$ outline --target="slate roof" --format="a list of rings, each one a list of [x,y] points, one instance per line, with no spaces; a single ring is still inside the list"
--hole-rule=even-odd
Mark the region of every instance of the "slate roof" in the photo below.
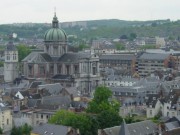
[[[41,101],[38,99],[28,99],[27,104],[29,108],[33,107],[31,108],[37,107],[38,103],[39,105]]]
[[[56,95],[60,93],[60,92],[63,88],[61,84],[59,83],[56,83],[52,84],[48,84],[40,85],[39,84],[38,89],[42,90],[40,89],[45,89],[46,90],[52,95]]]
[[[61,74],[57,74],[53,76],[52,79],[57,80],[67,80],[71,81],[73,79],[72,76],[73,75],[65,75]]]
[[[134,54],[102,54],[104,55],[100,55],[99,58],[101,60],[129,60],[130,61],[136,58]]]
[[[49,54],[45,53],[40,53],[41,56],[48,62],[52,62],[53,60]]]
[[[147,94],[145,98],[146,100],[146,104],[149,108],[150,106],[150,105],[154,108],[157,102],[160,97],[160,95],[156,94],[148,94],[148,96]]]
[[[33,87],[33,89],[39,87],[37,86],[41,85],[45,83],[41,81],[35,81],[31,83],[29,87],[30,88],[32,89]]]
[[[63,96],[57,95],[59,96],[50,96],[42,97],[42,102],[41,103],[45,105],[58,105],[64,107],[69,107],[71,102],[71,100],[69,96]]]
[[[31,52],[28,56],[23,59],[22,62],[36,63],[49,62],[53,62],[53,60],[49,54],[41,52]]]
[[[42,124],[33,128],[34,129],[30,132],[32,133],[42,135],[44,134],[49,135],[67,135],[68,131],[68,127],[59,125],[49,124],[45,123],[47,124]]]
[[[64,89],[67,90],[68,93],[73,95],[73,97],[75,97],[79,96],[78,93],[77,87],[68,87]]]
[[[114,92],[135,92],[136,93],[141,92],[145,92],[144,89],[143,89],[140,87],[110,87],[110,91],[111,90]]]
[[[165,131],[162,135],[179,135],[180,133],[180,128],[177,128],[169,131]]]
[[[179,101],[180,93],[180,89],[172,89],[174,90],[170,90],[169,94],[166,96],[164,100],[166,103],[170,103],[172,108],[173,106],[175,110],[176,109],[176,105],[174,104],[177,104],[178,99]]]
[[[2,105],[1,103],[0,106],[0,111],[10,110],[8,109],[10,108],[6,108],[8,107]]]
[[[19,91],[23,96],[24,97],[29,97],[29,91],[25,90],[27,91]]]
[[[146,60],[164,60],[170,56],[169,54],[165,54],[151,53],[144,53],[137,59]]]
[[[79,62],[80,59],[85,59],[90,58],[90,53],[65,53],[65,54],[61,56],[58,60],[60,62],[69,62],[67,63],[71,62],[69,63],[75,63]]]
[[[176,128],[180,127],[180,125],[178,121],[173,121],[175,122],[171,122],[165,123],[165,126],[168,131]]]
[[[119,135],[130,135],[128,128],[126,124],[125,120],[123,120],[123,123],[122,123],[120,128]]]
[[[157,133],[158,129],[157,125],[151,121],[149,120],[145,120],[145,121],[133,123],[131,124],[127,124],[128,132],[129,130],[129,135],[145,135],[150,134]],[[120,128],[121,130],[121,126],[116,126],[114,127],[103,129],[106,134],[109,135],[122,135],[118,133],[121,133]],[[125,135],[127,134],[122,134]]]

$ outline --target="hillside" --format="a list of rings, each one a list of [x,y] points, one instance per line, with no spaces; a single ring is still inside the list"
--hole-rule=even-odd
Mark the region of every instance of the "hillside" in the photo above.
[[[171,22],[170,20],[165,20],[145,21],[127,21],[112,19],[108,20],[101,20],[85,21],[87,25],[87,27],[83,28],[80,26],[76,26],[63,28],[69,36],[70,35],[76,35],[79,37],[77,38],[93,39],[98,37],[117,38],[121,36],[122,35],[128,35],[131,33],[136,33],[138,37],[139,36],[170,36],[176,38],[180,35],[180,21]],[[13,32],[17,33],[19,38],[31,38],[35,37],[42,38],[46,30],[48,30],[51,26],[51,24],[37,24],[29,23],[31,24],[26,23],[28,24],[14,24],[0,25],[0,35],[5,35]]]

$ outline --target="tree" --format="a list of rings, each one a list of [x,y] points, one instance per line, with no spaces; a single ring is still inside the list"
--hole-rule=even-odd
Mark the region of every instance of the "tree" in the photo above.
[[[127,35],[123,35],[119,37],[121,38],[119,39],[128,39]]]
[[[59,110],[61,111],[57,111],[53,117],[51,117],[50,121],[49,119],[49,123],[52,123],[60,125],[69,126],[73,127],[75,129],[79,129],[81,135],[96,135],[97,133],[97,129],[98,131],[97,126],[98,128],[96,120],[92,117],[84,113],[80,114],[76,114],[72,112],[64,110]]]
[[[32,129],[31,125],[30,127],[27,123],[25,124],[21,127],[21,132],[26,135],[30,135],[30,133]]]
[[[116,43],[115,45],[117,50],[125,50],[125,46],[124,45],[120,43]]]
[[[3,130],[0,126],[0,134],[3,134]]]
[[[11,135],[22,135],[21,128],[22,127],[16,127],[14,126],[11,131]]]
[[[130,35],[129,39],[132,41],[137,37],[136,33],[130,33]]]
[[[145,45],[140,47],[141,50],[148,49],[155,49],[156,47],[156,45]]]
[[[112,93],[109,88],[103,86],[99,86],[95,91],[93,100],[88,104],[88,107],[86,111],[88,113],[94,114],[94,115],[97,119],[98,124],[100,129],[101,129],[118,125],[122,122],[122,118],[119,115],[119,109],[120,105],[117,101],[117,100],[110,98],[112,97]]]
[[[78,47],[79,50],[81,51],[86,48],[90,48],[86,45],[82,44],[81,43]]]
[[[97,120],[99,123],[99,127],[102,129],[109,127],[115,126],[116,125],[120,125],[120,124],[122,121],[122,119],[116,111],[111,109],[106,110],[102,111],[98,116],[97,114]]]
[[[31,126],[27,125],[29,124],[25,124],[19,127],[16,127],[14,126],[11,131],[11,135],[30,135],[31,130],[32,130]]]
[[[4,62],[0,61],[0,67],[3,67],[4,66]]]
[[[31,53],[31,52],[30,48],[25,45],[18,45],[17,48],[18,52],[19,62],[21,62],[27,55]]]

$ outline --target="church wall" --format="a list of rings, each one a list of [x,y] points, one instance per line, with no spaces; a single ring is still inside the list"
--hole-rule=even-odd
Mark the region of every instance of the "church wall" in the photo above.
[[[4,78],[5,82],[11,82],[16,78],[18,77],[18,64],[16,63],[6,63],[8,62],[4,63]]]
[[[58,70],[57,71],[58,66],[57,68],[57,63],[54,63],[54,75],[59,73],[57,72]]]

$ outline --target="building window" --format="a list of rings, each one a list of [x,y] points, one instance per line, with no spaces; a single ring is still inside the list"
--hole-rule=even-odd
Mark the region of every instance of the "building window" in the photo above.
[[[7,60],[10,60],[10,56],[11,55],[7,54]]]
[[[46,46],[47,53],[49,53],[49,46]]]
[[[50,67],[50,73],[53,74],[54,72],[54,66],[52,64]]]
[[[9,125],[9,119],[7,119],[7,125]]]
[[[152,117],[152,110],[150,110],[150,114]]]
[[[169,116],[169,112],[167,112],[167,116]]]
[[[96,67],[93,67],[93,75],[96,75]]]
[[[74,65],[74,73],[78,73],[79,72],[78,69],[78,65]]]
[[[28,65],[29,75],[32,75],[33,73],[33,69],[32,65]]]
[[[66,69],[67,75],[71,74],[70,73],[70,66],[68,65],[67,64]]]
[[[16,53],[14,53],[13,56],[13,60],[16,60]]]
[[[61,74],[61,72],[62,66],[60,64],[58,67],[58,73]]]
[[[41,114],[41,119],[43,119],[43,114]]]
[[[47,120],[49,117],[49,115],[46,115]]]
[[[36,114],[36,118],[38,118],[38,114]]]
[[[45,73],[45,67],[44,66],[40,66],[39,69],[39,73],[40,75],[44,75]]]

